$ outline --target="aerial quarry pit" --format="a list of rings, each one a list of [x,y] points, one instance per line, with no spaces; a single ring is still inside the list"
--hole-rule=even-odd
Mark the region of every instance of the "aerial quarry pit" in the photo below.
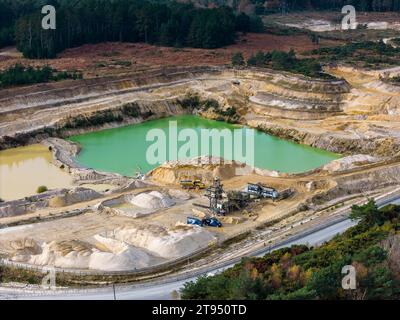
[[[381,194],[400,186],[400,88],[379,80],[382,73],[400,74],[400,69],[369,72],[339,66],[325,70],[338,79],[317,80],[288,73],[256,68],[236,69],[220,66],[154,68],[140,72],[118,76],[53,83],[0,91],[0,151],[0,167],[4,172],[0,187],[0,222],[0,256],[7,265],[19,268],[54,266],[67,273],[79,272],[83,275],[114,275],[119,277],[127,273],[155,274],[161,270],[171,272],[186,259],[195,261],[206,251],[211,251],[229,242],[240,241],[242,236],[256,230],[276,230],[278,224],[288,225],[318,216],[330,218],[335,209],[367,197]],[[234,106],[237,125],[253,128],[266,134],[336,154],[322,165],[300,172],[283,172],[270,168],[254,168],[239,162],[224,162],[208,156],[209,163],[196,159],[171,161],[154,168],[139,177],[95,169],[82,165],[78,158],[85,147],[71,141],[70,137],[172,117],[195,115],[204,119],[226,121],[217,110],[186,106],[181,102],[195,94],[202,100],[216,100],[224,111]],[[225,192],[243,190],[249,183],[266,185],[279,191],[290,190],[290,195],[278,201],[260,199],[221,218],[222,228],[202,227],[186,224],[188,216],[201,219],[207,216],[209,201],[205,196],[205,190],[183,190],[179,183],[187,177],[199,178],[208,186],[220,178]],[[19,174],[29,180],[39,172],[35,186],[48,185],[49,191],[35,195],[33,187],[23,189],[10,183]],[[23,158],[24,148],[34,148],[46,164],[33,164],[37,172],[18,172],[30,159]],[[104,118],[105,114],[109,120],[95,125],[80,125],[83,119]],[[46,175],[49,169],[57,171],[51,181],[40,182],[40,175]],[[128,106],[135,107],[135,112],[126,112]]]

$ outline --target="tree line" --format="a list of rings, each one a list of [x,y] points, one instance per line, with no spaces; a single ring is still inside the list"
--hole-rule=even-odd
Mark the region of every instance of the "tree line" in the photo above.
[[[191,0],[199,5],[206,6],[211,4],[218,5],[231,5],[234,9],[239,11],[245,8],[249,9],[249,4],[254,5],[254,11],[258,14],[265,14],[277,12],[285,12],[307,10],[333,10],[340,11],[341,8],[346,5],[353,5],[357,10],[362,11],[380,12],[387,11],[400,11],[400,0]]]
[[[400,227],[400,206],[390,205],[380,209],[371,200],[366,206],[353,206],[351,218],[360,222],[355,226],[320,247],[312,248],[303,245],[280,249],[268,254],[261,258],[246,258],[240,263],[218,275],[207,277],[201,277],[194,282],[186,283],[181,292],[183,299],[208,300],[252,299],[257,300],[312,300],[319,299],[323,300],[400,299],[400,288],[398,256],[398,249],[393,249],[400,239],[397,233]],[[356,277],[357,285],[355,290],[344,290],[342,286],[342,280],[344,276],[341,272],[345,265],[352,265],[356,270]]]
[[[244,14],[235,15],[232,9],[225,6],[212,9],[199,9],[190,4],[171,2],[166,3],[143,0],[83,0],[79,2],[59,0],[48,1],[57,8],[57,30],[43,30],[41,22],[43,16],[40,9],[43,4],[41,0],[31,1],[30,6],[21,0],[0,0],[0,46],[16,43],[18,49],[28,58],[53,58],[64,49],[78,46],[89,43],[98,43],[108,41],[135,42],[142,42],[167,46],[205,48],[216,48],[234,43],[236,32],[260,32],[263,28],[261,20],[257,17],[250,17]]]
[[[256,13],[259,14],[263,14],[277,12],[285,12],[307,10],[333,10],[340,11],[341,8],[346,5],[353,5],[357,10],[362,11],[378,12],[389,11],[400,11],[400,0],[250,0],[193,0],[197,3],[203,5],[208,5],[211,3],[218,5],[229,4],[236,10],[240,10],[243,6],[248,6],[249,1],[253,5]]]

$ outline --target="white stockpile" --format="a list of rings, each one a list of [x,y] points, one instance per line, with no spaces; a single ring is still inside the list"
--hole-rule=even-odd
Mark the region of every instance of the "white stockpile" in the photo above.
[[[186,256],[207,246],[216,239],[209,231],[200,227],[183,225],[179,225],[170,229],[156,225],[137,225],[139,226],[121,228],[95,235],[93,239],[95,244],[75,240],[37,244],[31,241],[19,245],[12,259],[13,261],[26,263],[41,266],[52,266],[61,268],[82,269],[88,269],[104,271],[125,271],[149,267],[170,260]]]
[[[130,202],[134,205],[141,208],[150,209],[159,209],[173,207],[171,206],[175,205],[175,201],[167,195],[159,192],[157,191],[153,191],[149,193],[142,193],[138,195],[134,196],[130,199]]]

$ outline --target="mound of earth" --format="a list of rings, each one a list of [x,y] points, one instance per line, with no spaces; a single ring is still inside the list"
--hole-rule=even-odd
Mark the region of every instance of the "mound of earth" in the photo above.
[[[173,198],[180,200],[186,201],[191,199],[191,195],[187,192],[180,190],[176,189],[172,189],[168,191],[168,194]]]
[[[353,155],[355,156],[350,156],[336,160],[332,161],[323,167],[323,170],[330,172],[330,173],[344,171],[353,169],[360,166],[370,164],[379,161],[379,159],[378,158],[367,155]]]
[[[92,248],[86,243],[76,240],[72,241],[63,241],[61,242],[53,241],[49,243],[42,243],[40,253],[31,255],[27,254],[21,254],[20,250],[16,253],[12,259],[14,261],[27,263],[42,266],[50,266],[68,268],[87,268],[92,252]]]
[[[97,247],[91,245],[91,244],[76,240],[70,241],[44,243],[39,247],[35,242],[35,246],[30,243],[26,243],[26,246],[18,248],[12,260],[16,262],[21,262],[41,266],[52,266],[60,268],[73,269],[89,269],[105,271],[121,271],[147,267],[151,265],[151,257],[143,250],[136,248],[115,240],[97,235],[95,239],[97,242]]]
[[[171,206],[175,205],[175,201],[168,195],[161,193],[157,191],[151,191],[153,192],[146,193],[142,193],[132,197],[129,201],[130,201],[130,203],[138,207],[148,209],[152,209],[156,210],[159,209],[173,207]]]
[[[200,249],[207,247],[209,243],[215,241],[215,237],[208,231],[200,227],[190,226],[186,225],[180,226],[170,229],[156,225],[144,225],[133,228],[129,227],[116,229],[112,232],[104,235],[106,237],[108,236],[133,246],[145,249],[157,256],[167,259],[172,259],[188,255]]]
[[[67,206],[82,202],[89,201],[96,199],[101,197],[101,194],[91,189],[78,187],[71,190],[69,190],[62,194],[54,197],[49,200],[49,206],[54,208]]]
[[[198,179],[204,182],[209,183],[213,181],[216,176],[222,179],[229,179],[241,174],[245,171],[254,171],[250,167],[245,164],[233,161],[225,161],[218,157],[212,157],[204,156],[186,160],[172,161],[168,162],[162,165],[148,173],[148,177],[157,183],[168,184],[178,184],[181,180],[192,179]]]
[[[189,255],[208,246],[210,242],[214,242],[215,238],[210,232],[200,227],[180,225],[170,229],[155,225],[137,225],[139,226],[121,228],[101,234],[95,235],[90,243],[78,240],[56,241],[41,244],[29,239],[25,239],[18,241],[13,241],[10,245],[14,250],[11,261],[40,266],[51,266],[68,269],[88,269],[104,271],[121,271],[145,268],[161,263],[167,259],[173,259]]]

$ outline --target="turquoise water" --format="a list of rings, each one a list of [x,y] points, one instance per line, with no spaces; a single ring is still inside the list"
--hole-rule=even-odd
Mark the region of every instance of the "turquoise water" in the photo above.
[[[167,154],[165,160],[172,160],[190,158],[194,155],[208,155],[219,156],[229,160],[238,160],[260,168],[290,173],[302,172],[316,168],[340,157],[340,155],[277,138],[259,131],[212,120],[208,120],[195,116],[178,116],[151,121],[129,126],[89,133],[72,137],[69,139],[82,145],[82,150],[76,159],[84,166],[99,170],[133,176],[139,166],[143,172],[148,172],[162,163],[149,163],[147,154],[149,150],[157,149],[156,152],[150,152],[161,159],[165,158],[159,155]],[[200,140],[202,129],[217,129],[219,133],[224,132],[229,134],[237,130],[236,134],[242,137],[242,141],[238,139],[232,139],[233,150],[243,150],[242,154],[252,154],[246,137],[254,133],[254,160],[246,160],[239,158],[224,151],[225,142],[219,146],[209,139],[210,148],[201,150]],[[198,135],[198,139],[185,140],[178,142],[169,128],[171,121],[176,121],[178,134],[185,129],[190,129]],[[151,129],[158,129],[165,134],[166,140],[161,140],[146,141],[146,137]],[[169,153],[169,148],[176,142],[179,152],[177,156],[174,152]],[[183,150],[183,146],[196,150],[196,154]],[[155,141],[159,149],[155,148]]]

